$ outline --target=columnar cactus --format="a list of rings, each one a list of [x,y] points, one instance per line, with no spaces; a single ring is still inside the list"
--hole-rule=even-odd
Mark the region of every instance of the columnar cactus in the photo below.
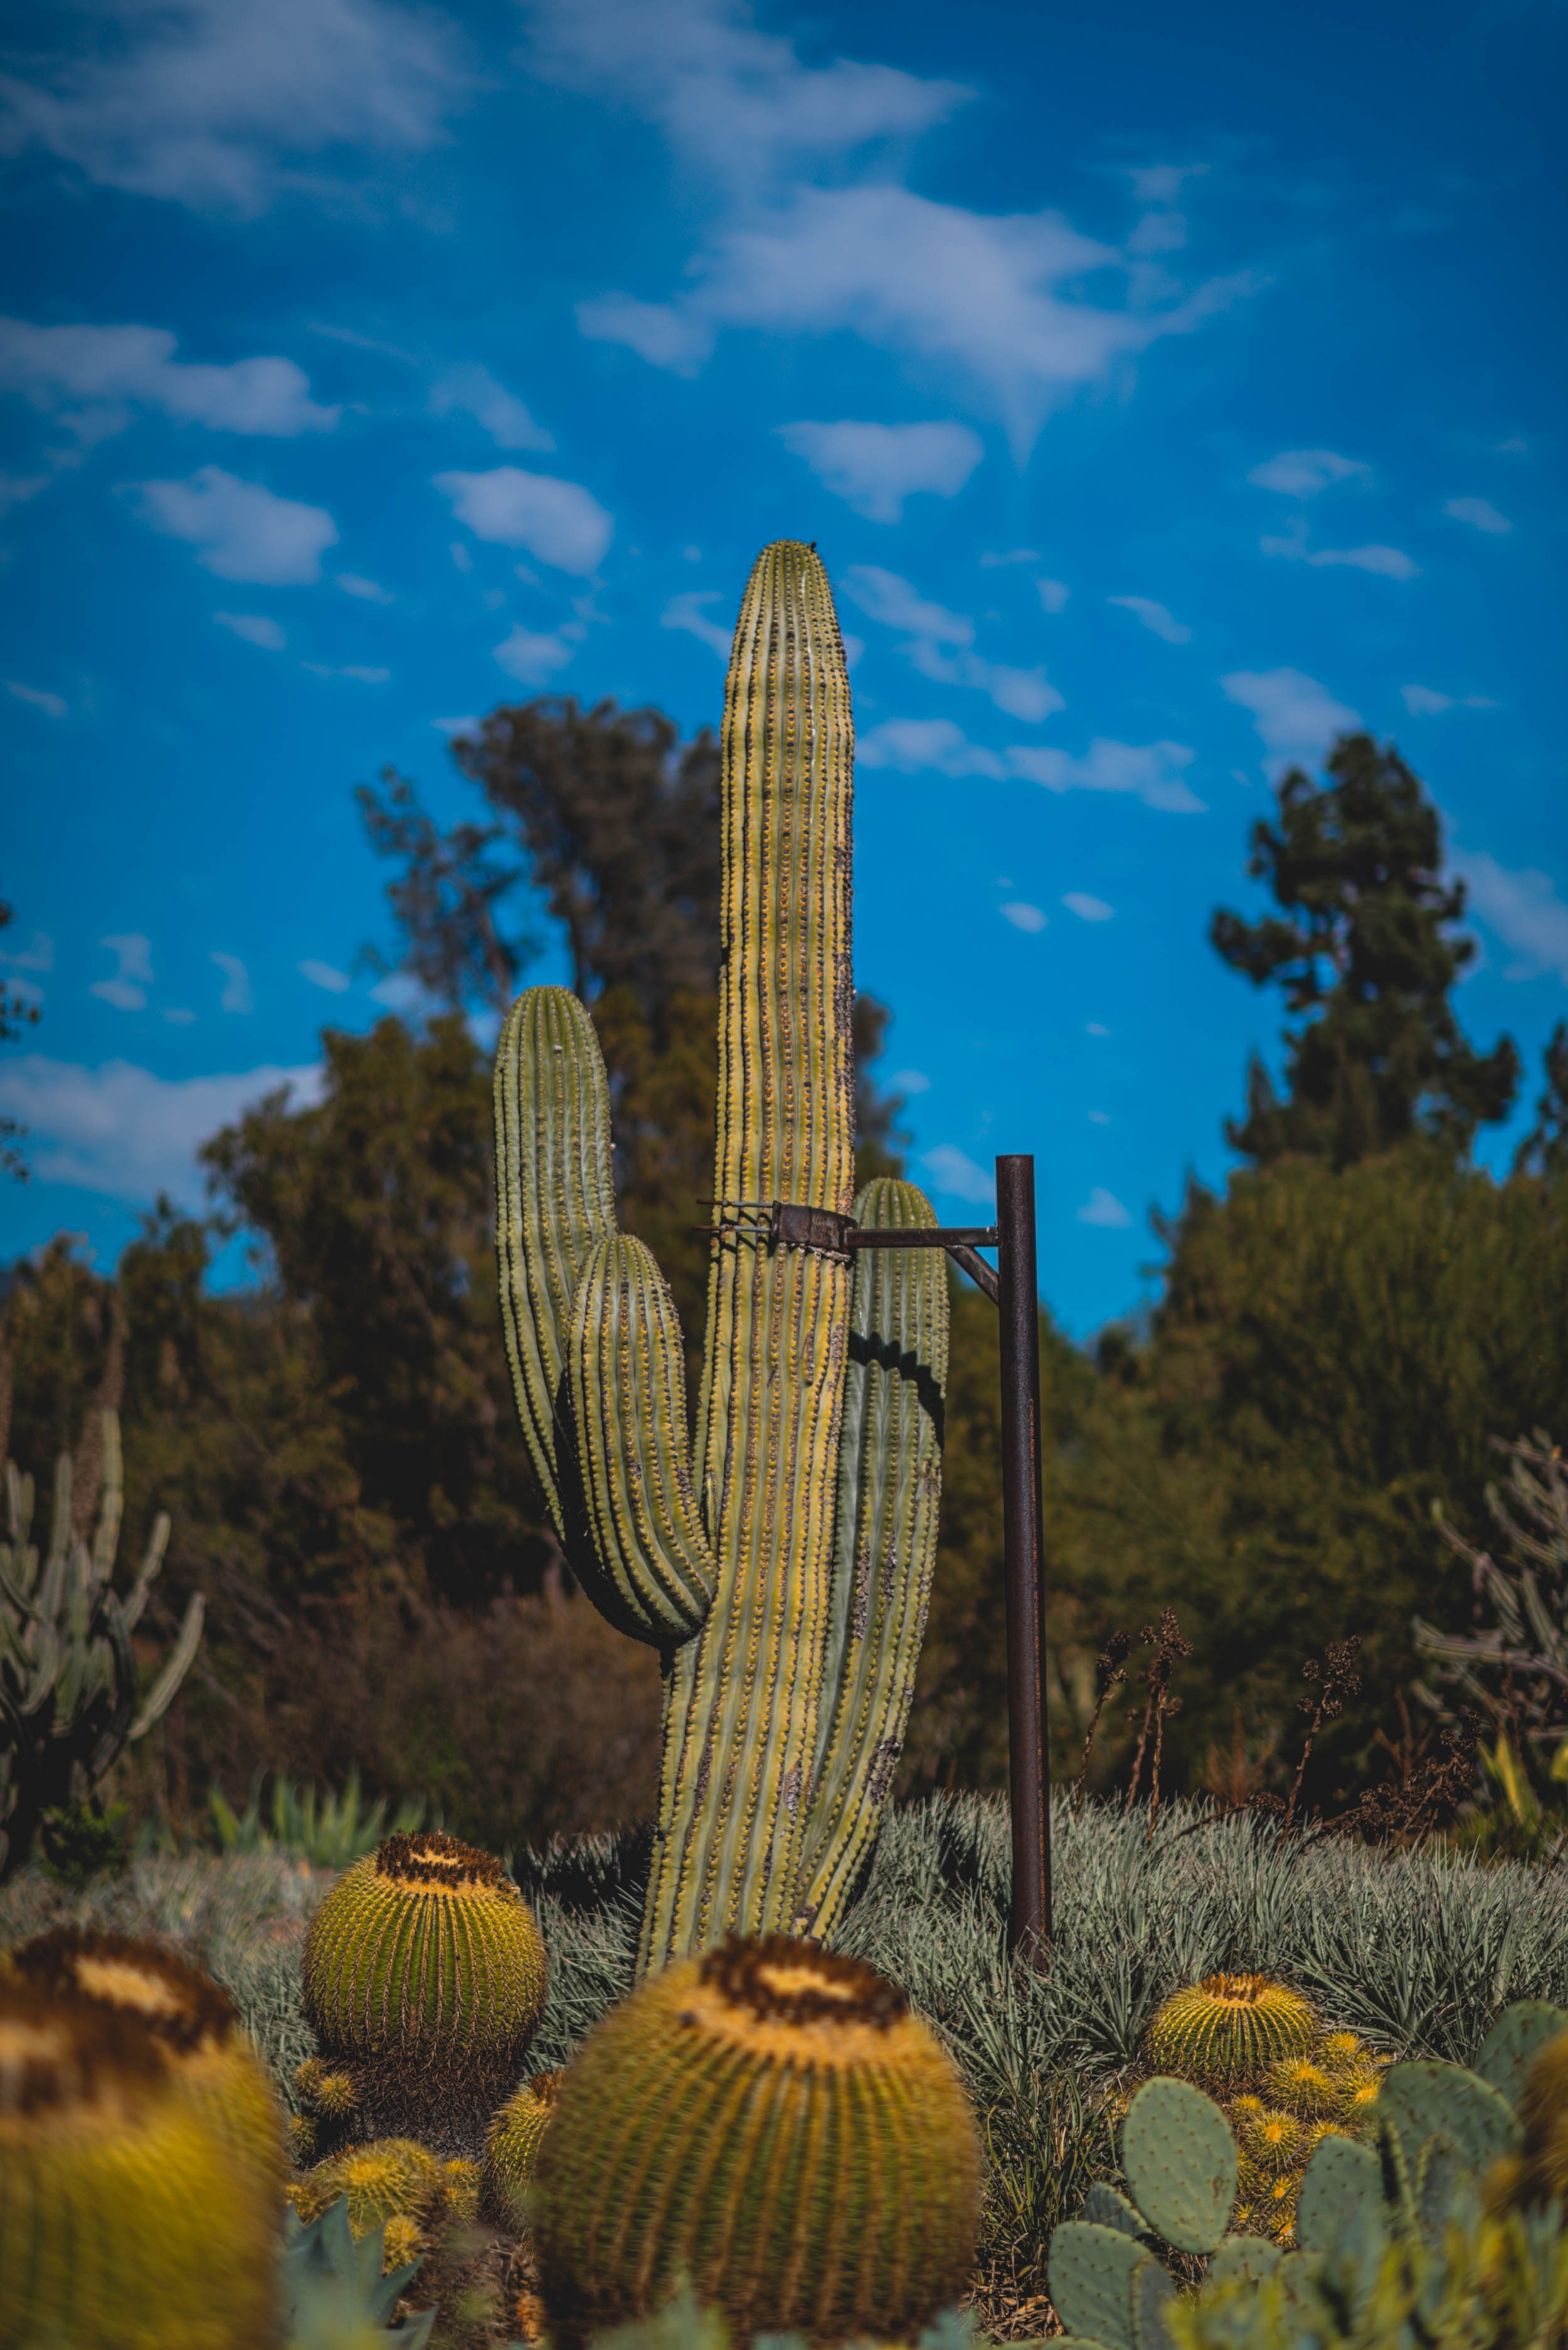
[[[850,958],[852,722],[844,651],[825,570],[811,548],[781,541],[759,556],[743,597],[725,691],[715,1225],[695,1451],[688,1451],[680,1329],[650,1251],[615,1227],[607,1077],[588,1014],[566,990],[537,987],[520,996],[504,1027],[496,1066],[497,1243],[509,1360],[522,1424],[573,1571],[611,1623],[659,1649],[667,1679],[657,1840],[639,1959],[643,1973],[734,1930],[832,1932],[885,1805],[904,1733],[934,1551],[947,1332],[947,1284],[939,1252],[885,1252],[852,1268],[846,1221],[900,1227],[935,1220],[914,1187],[883,1180],[852,1201],[854,1135]]]

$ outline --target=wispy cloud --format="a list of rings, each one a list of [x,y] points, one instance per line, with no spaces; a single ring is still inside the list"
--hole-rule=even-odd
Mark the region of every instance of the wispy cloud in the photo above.
[[[96,440],[127,426],[139,407],[179,421],[242,434],[285,437],[333,430],[342,411],[313,402],[307,376],[292,361],[281,357],[256,357],[221,366],[178,361],[175,334],[148,326],[37,325],[0,317],[0,390],[24,395],[45,414],[57,414],[85,439]]]
[[[142,521],[157,531],[197,546],[199,562],[218,577],[255,584],[311,584],[320,577],[320,556],[339,537],[335,521],[327,510],[278,496],[261,484],[241,480],[209,464],[183,481],[148,481],[122,485]]]
[[[16,700],[41,712],[51,719],[61,720],[67,714],[68,705],[62,697],[47,690],[33,686],[24,681],[8,679],[5,681],[6,691]]]
[[[111,977],[91,983],[89,993],[120,1011],[141,1010],[147,1003],[147,990],[153,983],[150,940],[142,933],[107,935],[98,942],[115,955],[117,969]]]
[[[340,993],[348,991],[351,984],[350,976],[336,967],[316,958],[306,958],[296,965],[300,974],[313,986],[329,993]]]
[[[1134,1222],[1131,1213],[1108,1188],[1097,1185],[1092,1187],[1089,1201],[1076,1211],[1077,1220],[1088,1225],[1110,1229],[1127,1229]]]
[[[1062,611],[1069,599],[1071,589],[1067,584],[1054,578],[1041,577],[1035,583],[1040,600],[1046,613],[1054,617]]]
[[[976,1205],[992,1205],[995,1197],[994,1174],[955,1146],[941,1143],[921,1154],[920,1164],[930,1180],[933,1190]]]
[[[903,650],[919,673],[934,681],[983,691],[1006,714],[1034,724],[1066,705],[1041,667],[1026,670],[992,662],[972,650],[974,621],[923,597],[909,581],[877,566],[850,566],[843,582],[845,593],[870,618],[907,639]]]
[[[569,663],[577,647],[560,631],[535,632],[515,623],[504,640],[493,649],[493,658],[507,674],[528,686],[543,686]]]
[[[270,0],[265,8],[233,5],[233,0],[172,0],[172,5],[111,11],[85,6],[58,11],[57,37],[36,67],[0,77],[0,148],[14,153],[35,148],[53,154],[99,183],[198,207],[254,215],[293,185],[321,192],[321,161],[355,151],[408,155],[442,139],[446,118],[470,86],[454,29],[440,18],[376,0]]]
[[[998,910],[1002,918],[1021,931],[1030,934],[1037,934],[1048,926],[1048,917],[1041,908],[1026,901],[1014,901],[1002,904]]]
[[[275,651],[284,650],[286,644],[286,631],[275,619],[262,615],[231,613],[220,610],[213,613],[213,621],[243,640],[259,648]]]
[[[224,982],[220,999],[220,1009],[226,1014],[249,1015],[254,1009],[254,991],[246,965],[239,957],[223,951],[213,951],[209,959],[223,975]]]
[[[732,635],[705,611],[705,607],[721,599],[721,590],[682,592],[667,603],[660,617],[661,626],[691,634],[711,649],[722,661],[728,661],[732,647]]]
[[[1551,973],[1568,985],[1568,906],[1558,896],[1552,877],[1535,869],[1510,870],[1484,852],[1455,852],[1453,863],[1466,883],[1473,910],[1517,959],[1503,969],[1504,979],[1521,982]]]
[[[1246,478],[1251,484],[1297,499],[1312,498],[1330,485],[1353,478],[1370,479],[1372,468],[1367,464],[1325,449],[1287,450],[1251,471]]]
[[[335,576],[335,583],[340,590],[358,599],[381,605],[389,605],[396,600],[394,594],[374,580],[353,573],[339,573]]]
[[[1491,698],[1476,694],[1454,696],[1415,682],[1401,687],[1400,691],[1407,711],[1413,716],[1440,715],[1455,708],[1483,710],[1496,708],[1496,703]]]
[[[1054,793],[1080,790],[1131,796],[1156,809],[1170,813],[1200,813],[1205,806],[1186,782],[1184,772],[1196,755],[1191,748],[1168,740],[1140,746],[1096,737],[1082,756],[1054,747],[1014,744],[1001,753],[971,741],[955,723],[945,719],[890,719],[871,729],[857,744],[857,760],[867,768],[1029,781]]]
[[[1081,891],[1071,891],[1064,894],[1061,902],[1080,920],[1092,923],[1099,923],[1114,919],[1115,909],[1106,901],[1092,894]]]
[[[1281,667],[1266,672],[1233,671],[1219,681],[1228,700],[1251,712],[1257,733],[1272,760],[1282,764],[1319,760],[1334,736],[1360,725],[1359,712],[1340,702],[1319,682],[1293,668]]]
[[[970,428],[950,421],[897,425],[845,421],[836,422],[798,421],[775,428],[790,451],[804,459],[827,488],[867,519],[893,524],[901,521],[905,499],[917,493],[929,492],[950,499],[961,491],[984,454],[983,444]]]
[[[1500,536],[1511,532],[1514,524],[1485,498],[1475,496],[1460,496],[1448,500],[1443,509],[1446,515],[1485,534]]]
[[[1146,598],[1136,596],[1113,596],[1106,598],[1107,604],[1131,611],[1145,629],[1169,643],[1179,645],[1189,643],[1192,636],[1191,629],[1175,619],[1163,604]]]
[[[1313,567],[1347,567],[1403,581],[1417,577],[1418,567],[1407,553],[1394,546],[1375,543],[1351,548],[1314,548],[1308,546],[1303,526],[1285,536],[1265,535],[1260,541],[1261,551],[1267,556],[1302,561]]]
[[[524,403],[506,390],[486,369],[476,365],[453,369],[441,378],[431,394],[431,406],[437,415],[460,411],[472,415],[499,448],[550,452],[556,445],[553,436],[535,421]]]
[[[288,1086],[296,1107],[319,1099],[322,1072],[317,1068],[264,1066],[241,1073],[171,1081],[119,1058],[92,1068],[32,1055],[0,1063],[0,1113],[19,1119],[36,1140],[33,1170],[38,1180],[67,1184],[138,1205],[150,1202],[162,1191],[186,1208],[201,1206],[205,1185],[194,1155],[199,1145],[265,1095]]]
[[[455,516],[481,540],[523,547],[550,566],[580,576],[594,572],[607,548],[614,530],[613,519],[586,488],[575,483],[505,466],[477,473],[449,472],[434,476],[434,486],[451,501]]]

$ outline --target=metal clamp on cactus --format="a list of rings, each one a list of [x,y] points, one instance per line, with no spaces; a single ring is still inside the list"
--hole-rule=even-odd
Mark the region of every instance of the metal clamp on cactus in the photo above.
[[[518,998],[502,1032],[496,1066],[497,1242],[508,1355],[523,1427],[573,1572],[611,1623],[659,1649],[667,1682],[656,1848],[639,1950],[643,1972],[735,1930],[831,1932],[874,1835],[903,1740],[934,1557],[949,1317],[945,1274],[935,1253],[898,1249],[850,1259],[849,1226],[931,1227],[931,1208],[915,1186],[882,1179],[852,1200],[854,1140],[850,956],[852,723],[843,644],[824,568],[810,547],[781,541],[757,558],[742,605],[726,685],[723,729],[723,855],[715,1201],[758,1207],[714,1235],[696,1446],[688,1446],[681,1333],[656,1260],[615,1224],[608,1083],[589,1014],[566,990],[536,987]],[[742,1231],[771,1245],[734,1246]]]

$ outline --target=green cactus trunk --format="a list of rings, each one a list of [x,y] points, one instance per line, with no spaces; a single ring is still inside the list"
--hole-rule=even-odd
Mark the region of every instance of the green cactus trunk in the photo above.
[[[659,1648],[666,1672],[664,1751],[655,1850],[640,1949],[642,1972],[736,1930],[829,1929],[875,1832],[903,1736],[934,1548],[947,1308],[945,1276],[929,1253],[890,1252],[857,1278],[830,1220],[850,1214],[854,1151],[851,933],[852,719],[842,642],[825,573],[812,549],[782,541],[757,558],[742,602],[726,686],[715,1196],[718,1207],[695,1454],[688,1451],[680,1327],[655,1259],[614,1225],[607,1084],[590,1020],[565,990],[534,989],[519,998],[503,1033],[497,1064],[498,1237],[504,1315],[519,1412],[573,1570],[610,1622]],[[883,1184],[854,1204],[862,1222],[931,1222],[931,1210],[913,1186]],[[776,1201],[827,1212],[811,1246],[776,1240],[755,1211]]]

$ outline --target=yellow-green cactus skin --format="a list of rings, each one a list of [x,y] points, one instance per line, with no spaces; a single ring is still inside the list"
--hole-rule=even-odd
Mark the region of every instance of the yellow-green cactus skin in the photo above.
[[[1144,2056],[1151,2072],[1176,2075],[1209,2091],[1237,2092],[1255,2089],[1269,2066],[1289,2058],[1308,2056],[1319,2042],[1322,2025],[1309,2000],[1262,1973],[1215,1973],[1170,1995],[1157,2012],[1146,2036]]]
[[[358,2241],[396,2216],[421,2224],[442,2202],[445,2186],[442,2164],[430,2149],[409,2138],[378,2139],[337,2155],[290,2183],[286,2192],[302,2221],[308,2224],[346,2195],[349,2229]]]
[[[695,1444],[688,1446],[681,1336],[657,1262],[615,1225],[608,1084],[591,1019],[568,991],[536,987],[520,996],[504,1026],[496,1058],[497,1244],[507,1348],[519,1416],[573,1572],[609,1621],[659,1649],[667,1685],[656,1843],[638,1960],[643,1976],[733,1931],[832,1931],[886,1805],[904,1735],[934,1555],[949,1292],[937,1252],[868,1252],[852,1267],[842,1220],[898,1227],[936,1221],[914,1186],[879,1182],[854,1200],[851,906],[853,726],[844,649],[825,569],[812,547],[782,540],[757,557],[742,602],[725,690],[714,1238]],[[774,1202],[805,1211],[786,1231],[769,1219]]]
[[[13,1969],[0,1981],[0,2350],[266,2350],[275,2338],[275,2202],[258,2189],[256,2174],[176,2077],[166,2050],[136,2012],[31,1987]]]
[[[327,2063],[311,2080],[318,2112],[350,2112],[353,2098],[374,2116],[483,2104],[486,2112],[514,2078],[545,2003],[548,1971],[544,1946],[530,1910],[495,1857],[434,1832],[394,1835],[344,1873],[318,1908],[307,1933],[302,1970],[303,2005]]]
[[[732,1938],[718,1950],[671,1964],[602,2020],[566,2074],[535,2170],[534,2221],[551,2339],[565,2350],[595,2332],[657,2311],[685,2274],[701,2303],[721,2309],[734,2340],[797,2328],[816,2343],[915,2338],[929,2318],[964,2292],[974,2251],[981,2160],[967,2096],[950,2060],[896,1988],[858,1962],[786,1937]]]
[[[1549,2042],[1532,2068],[1520,2099],[1520,2116],[1524,2135],[1517,2201],[1525,2205],[1560,2199],[1568,2203],[1568,2032]]]
[[[269,2076],[243,2027],[227,1992],[175,1952],[147,1940],[95,1929],[60,1928],[15,1950],[7,1961],[16,1976],[46,1998],[76,1997],[140,2020],[166,2059],[175,2082],[255,2174],[258,2192],[275,2199],[285,2169],[285,2120]]]
[[[481,2179],[481,2208],[502,2225],[516,2230],[525,2223],[527,2198],[535,2172],[539,2148],[555,2108],[563,2074],[558,2071],[536,2074],[514,2093],[497,2113],[487,2141]]]

